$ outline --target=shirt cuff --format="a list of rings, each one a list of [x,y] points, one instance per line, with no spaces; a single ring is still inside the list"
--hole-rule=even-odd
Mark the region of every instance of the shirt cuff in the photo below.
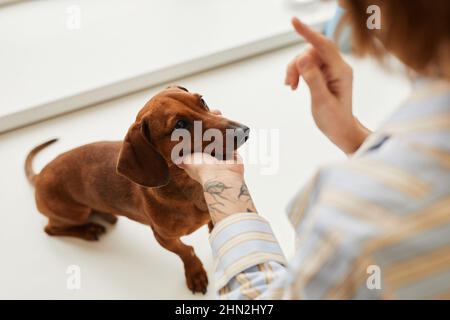
[[[285,265],[286,260],[269,224],[265,219],[254,213],[238,213],[230,216],[222,220],[215,225],[210,235],[210,243],[212,248],[215,265],[215,277],[216,289],[219,290],[223,287],[235,276],[250,267],[270,261],[275,261]]]

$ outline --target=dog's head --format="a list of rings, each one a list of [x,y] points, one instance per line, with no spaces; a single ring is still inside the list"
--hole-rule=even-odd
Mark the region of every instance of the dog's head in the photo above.
[[[123,142],[117,165],[117,172],[140,185],[148,187],[156,187],[166,185],[169,180],[169,165],[174,161],[172,152],[176,146],[180,147],[180,141],[173,137],[180,133],[184,138],[183,145],[189,142],[190,148],[182,148],[180,155],[187,152],[206,152],[220,159],[230,158],[231,152],[241,146],[248,138],[249,128],[243,125],[225,118],[211,111],[202,96],[196,93],[191,93],[183,87],[171,86],[159,93],[150,100],[146,104],[137,115],[136,120],[129,129]],[[222,148],[211,148],[211,144],[216,138],[211,137],[211,133],[220,134],[223,142]],[[185,141],[187,132],[191,141]]]

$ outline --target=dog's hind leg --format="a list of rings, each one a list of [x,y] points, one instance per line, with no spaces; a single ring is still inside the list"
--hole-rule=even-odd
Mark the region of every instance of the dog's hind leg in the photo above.
[[[91,222],[82,225],[70,226],[53,226],[50,220],[48,225],[44,229],[46,233],[52,236],[65,236],[74,237],[89,241],[97,241],[100,235],[106,232],[106,228],[99,224]]]
[[[45,201],[39,201],[41,197],[37,197],[39,211],[48,217],[49,221],[44,230],[48,235],[55,236],[67,236],[74,237],[89,241],[94,241],[98,240],[100,235],[106,232],[105,227],[97,223],[91,222],[89,220],[91,213],[91,209],[82,205],[76,203],[67,199],[62,200],[53,197],[51,202]]]
[[[114,215],[109,213],[102,212],[92,209],[91,214],[98,217],[104,221],[112,225],[116,224],[118,220],[117,216]]]
[[[188,287],[193,293],[200,292],[204,294],[206,293],[208,282],[208,278],[206,272],[203,267],[202,263],[196,255],[192,246],[185,245],[179,238],[170,238],[170,239],[162,237],[154,231],[155,237],[158,242],[162,246],[166,249],[178,255],[182,260],[184,265],[186,281]]]

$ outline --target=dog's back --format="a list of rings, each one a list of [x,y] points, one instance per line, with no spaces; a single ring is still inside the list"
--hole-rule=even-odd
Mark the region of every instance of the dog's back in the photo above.
[[[50,218],[56,214],[60,220],[62,214],[67,213],[69,219],[77,219],[67,206],[75,208],[87,207],[99,211],[119,215],[133,214],[136,207],[132,195],[134,190],[139,187],[127,179],[116,173],[116,163],[122,143],[105,141],[88,144],[70,150],[61,154],[47,164],[39,174],[35,174],[31,168],[32,157],[36,152],[27,158],[27,175],[36,188],[36,200],[39,211]],[[84,220],[85,210],[75,210],[81,212]]]

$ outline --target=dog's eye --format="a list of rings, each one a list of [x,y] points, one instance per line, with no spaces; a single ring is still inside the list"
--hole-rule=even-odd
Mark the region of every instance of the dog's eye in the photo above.
[[[200,101],[200,102],[205,109],[209,111],[209,108],[207,104],[203,98],[201,96]]]
[[[186,128],[188,124],[186,120],[179,120],[175,125],[174,130],[177,129],[184,129]]]

